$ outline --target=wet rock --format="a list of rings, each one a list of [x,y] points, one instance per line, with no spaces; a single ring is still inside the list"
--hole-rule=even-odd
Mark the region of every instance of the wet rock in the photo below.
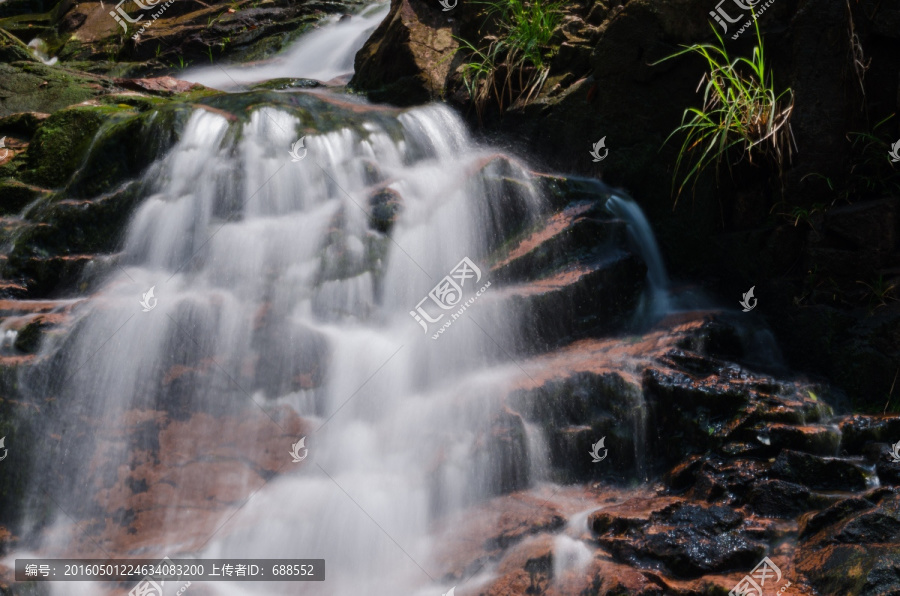
[[[781,480],[763,480],[752,485],[746,497],[746,503],[750,510],[762,516],[789,519],[794,518],[803,513],[826,506],[829,502],[828,498],[813,493],[806,487],[798,484]]]
[[[589,262],[576,264],[531,282],[503,288],[493,294],[492,299],[502,301],[502,308],[518,314],[521,327],[530,329],[540,342],[535,342],[536,349],[545,349],[588,335],[624,328],[646,282],[646,267],[638,257],[622,251],[612,251]]]
[[[370,223],[373,228],[383,233],[389,233],[397,219],[403,208],[403,200],[400,194],[395,190],[388,188],[382,188],[372,194],[369,198],[368,202],[370,210]]]
[[[618,560],[633,563],[652,560],[662,564],[671,572],[683,577],[697,577],[715,571],[725,571],[731,568],[752,567],[764,553],[764,545],[748,538],[741,530],[744,516],[729,507],[677,502],[651,512],[645,519],[635,518],[622,523],[614,510],[599,512],[591,517],[592,528],[599,533],[599,543],[610,550]]]
[[[586,214],[596,210],[596,204],[586,202],[571,206],[552,217],[546,225],[510,247],[503,258],[491,268],[501,280],[524,280],[533,279],[544,272],[558,268],[567,263],[587,260],[592,253],[599,253],[610,246],[626,246],[626,231],[625,224],[608,216],[604,218],[591,217]]]
[[[666,485],[675,492],[683,491],[694,485],[697,479],[698,473],[705,460],[701,456],[693,455],[684,459],[683,461],[672,468],[664,475],[664,480]]]
[[[759,437],[764,437],[768,444],[776,453],[781,449],[786,449],[820,455],[837,455],[841,439],[841,435],[836,427],[818,426],[804,426],[774,423],[759,427]]]
[[[487,588],[485,594],[499,596],[503,594],[544,594],[554,580],[553,571],[553,541],[551,536],[543,535],[534,538],[528,539],[510,549],[497,569],[502,579]]]
[[[27,45],[11,34],[4,29],[0,29],[0,62],[8,63],[18,61],[26,61],[33,62],[37,61],[30,50]]]
[[[107,79],[61,68],[48,66],[41,63],[26,63],[18,62],[10,64],[0,62],[0,117],[21,112],[31,111],[45,113],[52,113],[63,108],[91,99],[115,89],[114,85]]]
[[[38,351],[44,332],[51,326],[39,317],[37,319],[29,323],[18,332],[14,345],[19,351],[30,354]]]
[[[4,215],[17,214],[25,207],[34,201],[50,194],[49,190],[30,185],[11,179],[0,180],[0,197],[2,197],[2,204],[0,204],[0,214]]]
[[[317,80],[301,78],[278,78],[251,85],[249,89],[283,90],[294,89],[309,89],[323,87],[323,83]]]
[[[487,452],[491,459],[491,465],[485,467],[489,471],[484,481],[489,495],[501,495],[526,488],[530,481],[529,462],[520,455],[528,452],[528,443],[523,420],[518,414],[507,411],[501,413],[492,420],[487,441]]]
[[[168,76],[161,77],[124,79],[121,78],[113,79],[116,84],[123,88],[138,91],[170,95],[177,93],[183,93],[202,88],[199,84],[181,80]]]
[[[43,122],[35,134],[28,151],[28,161],[29,171],[22,177],[25,182],[40,185],[46,188],[54,188],[63,186],[82,162],[94,137],[104,120],[104,110],[91,107],[78,107],[59,111]]]
[[[827,490],[861,491],[866,488],[870,474],[861,466],[861,462],[855,462],[845,458],[824,457],[788,450],[783,450],[776,459],[769,472],[774,476],[789,481],[799,483],[814,489]]]
[[[881,445],[881,449],[873,449],[876,454],[876,473],[882,485],[892,486],[900,486],[900,462],[895,458],[891,449],[888,445]]]
[[[641,407],[641,394],[638,387],[631,385],[617,374],[597,375],[581,372],[560,381],[548,382],[536,390],[514,394],[510,399],[514,407],[528,419],[540,423],[548,440],[550,462],[563,482],[599,477],[626,477],[636,469],[635,446],[641,443],[642,437],[636,433],[631,421],[635,409]],[[592,445],[606,436],[605,447],[597,453],[602,457],[609,449],[608,461],[601,465],[592,461]]]
[[[390,12],[356,55],[355,62],[355,73],[350,83],[352,87],[366,92],[372,101],[392,103],[403,106],[418,104],[441,96],[446,80],[451,68],[451,60],[460,43],[454,38],[452,27],[440,5],[419,0],[392,0]]]
[[[845,593],[871,596],[900,592],[900,555],[894,543],[900,530],[900,496],[895,489],[879,489],[862,498],[847,499],[801,522],[800,544],[796,556],[797,569],[802,571],[813,587],[822,593],[833,594]]]
[[[852,454],[859,454],[866,443],[878,442],[893,443],[900,440],[900,417],[885,415],[870,415],[854,414],[843,419],[840,423],[842,437],[841,448]]]
[[[18,134],[30,139],[43,121],[49,118],[50,114],[37,112],[21,112],[0,118],[0,133],[5,134]]]

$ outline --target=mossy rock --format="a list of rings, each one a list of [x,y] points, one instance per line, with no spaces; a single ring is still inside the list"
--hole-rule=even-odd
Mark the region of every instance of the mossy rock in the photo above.
[[[250,87],[251,90],[276,90],[299,89],[307,89],[321,87],[323,86],[321,82],[312,79],[296,78],[278,78],[255,84]]]
[[[16,113],[29,111],[51,113],[71,105],[78,104],[102,94],[107,93],[115,88],[110,80],[72,71],[56,66],[48,66],[38,62],[20,62],[9,64],[0,62],[0,117]]]
[[[96,134],[112,111],[92,107],[77,107],[57,112],[44,122],[35,134],[27,152],[29,171],[22,177],[25,182],[48,188],[58,188],[65,185],[84,159]]]
[[[19,331],[13,346],[18,350],[25,353],[32,354],[38,351],[44,332],[49,326],[43,321],[37,320],[28,324]]]
[[[0,28],[0,62],[31,61],[36,61],[27,45],[4,29]]]
[[[49,114],[34,112],[22,112],[0,118],[0,136],[7,134],[13,134],[25,137],[30,139],[44,120],[49,117]]]
[[[183,124],[189,116],[191,110],[186,106],[175,105],[158,110],[135,115],[130,106],[124,108],[117,106],[117,110],[125,110],[123,118],[105,126],[91,148],[90,153],[66,189],[69,196],[87,198],[111,191],[126,180],[137,178],[151,163],[173,145]]]
[[[40,197],[49,195],[49,191],[41,188],[25,184],[13,179],[8,179],[0,180],[0,215],[9,215],[18,213],[29,204]]]

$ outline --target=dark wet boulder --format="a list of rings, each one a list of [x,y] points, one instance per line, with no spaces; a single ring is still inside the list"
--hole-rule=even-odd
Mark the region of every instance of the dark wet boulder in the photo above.
[[[877,489],[862,498],[858,497],[845,500],[801,522],[800,542],[796,556],[796,567],[821,594],[849,594],[871,596],[900,593],[900,550],[896,543],[900,530],[900,494],[894,489]]]
[[[792,519],[803,513],[823,507],[829,503],[829,499],[813,492],[803,485],[776,479],[777,480],[763,480],[751,485],[746,495],[747,508],[761,516],[777,518]]]
[[[396,191],[390,188],[382,188],[371,195],[368,202],[370,210],[370,223],[373,228],[382,233],[389,233],[401,212],[403,208],[403,200],[400,194]]]
[[[547,438],[550,462],[561,481],[568,482],[575,480],[601,477],[622,479],[633,473],[637,464],[635,451],[644,439],[629,422],[635,409],[641,407],[641,394],[639,388],[617,374],[602,374],[579,373],[558,381],[549,382],[536,389],[514,393],[509,399],[512,406],[528,420],[533,420],[541,425]],[[591,455],[593,445],[606,436],[605,446],[599,449],[598,456],[609,461],[600,466]]]
[[[866,488],[870,475],[864,468],[862,461],[855,461],[847,458],[825,457],[789,450],[784,450],[779,455],[770,470],[770,474],[774,477],[804,485],[814,489],[827,490],[859,491]]]
[[[775,453],[783,449],[798,451],[819,455],[837,455],[841,440],[840,432],[836,426],[820,425],[796,425],[780,423],[770,423],[759,426],[756,430],[758,434]]]
[[[529,462],[520,455],[528,452],[528,443],[523,418],[515,412],[503,411],[493,418],[487,431],[486,444],[487,448],[484,454],[490,458],[489,466],[475,466],[489,471],[483,481],[488,494],[493,495],[507,494],[528,487],[530,480]]]
[[[599,534],[598,541],[604,548],[609,549],[617,560],[632,563],[653,561],[663,565],[670,572],[682,577],[697,577],[713,572],[721,572],[736,568],[751,568],[764,555],[765,547],[742,530],[744,516],[730,507],[714,505],[678,502],[651,512],[645,519],[639,514],[628,519],[620,518],[615,511],[598,511],[590,517],[591,528]]]
[[[852,454],[859,454],[864,445],[874,442],[887,443],[893,443],[900,440],[900,417],[891,415],[873,415],[853,414],[840,421],[840,428],[842,436],[841,448]]]

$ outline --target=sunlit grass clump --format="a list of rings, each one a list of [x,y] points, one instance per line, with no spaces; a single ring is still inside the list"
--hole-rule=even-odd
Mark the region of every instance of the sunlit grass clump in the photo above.
[[[498,35],[485,36],[483,41],[488,43],[477,46],[461,38],[461,49],[468,52],[472,58],[462,68],[463,81],[479,115],[493,98],[501,111],[518,99],[528,102],[540,92],[549,72],[548,60],[551,54],[549,44],[554,31],[562,19],[561,2],[549,2],[538,0],[499,0],[486,3],[488,17],[496,20],[500,30]]]
[[[698,89],[703,88],[703,107],[685,109],[681,123],[668,138],[666,142],[674,136],[685,135],[678,153],[673,189],[678,182],[678,172],[688,169],[677,188],[676,202],[685,188],[690,184],[695,187],[701,173],[711,165],[715,165],[717,182],[723,159],[729,168],[746,157],[750,163],[767,160],[776,166],[780,179],[786,163],[790,162],[794,143],[790,123],[793,106],[793,92],[789,89],[776,93],[771,72],[766,67],[762,40],[758,25],[754,20],[757,42],[751,58],[732,58],[726,48],[722,36],[713,28],[718,44],[694,44],[663,59],[667,60],[686,54],[698,54],[707,61],[708,71],[701,80]],[[739,150],[739,156],[732,161],[733,148]]]

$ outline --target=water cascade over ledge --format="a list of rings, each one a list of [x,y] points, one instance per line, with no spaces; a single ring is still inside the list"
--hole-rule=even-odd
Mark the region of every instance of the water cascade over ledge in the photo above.
[[[134,492],[111,517],[143,516],[159,526],[127,546],[131,551],[216,557],[326,558],[329,588],[314,584],[210,584],[215,594],[325,593],[336,594],[412,593],[428,583],[433,545],[430,530],[439,519],[505,489],[496,483],[511,473],[492,443],[490,423],[504,413],[499,397],[511,380],[526,374],[514,361],[521,330],[499,298],[492,298],[490,259],[508,238],[528,231],[549,207],[540,187],[517,162],[472,143],[461,120],[449,108],[434,106],[387,114],[367,109],[328,133],[307,132],[302,116],[313,106],[327,108],[329,102],[313,95],[300,113],[269,106],[251,110],[247,122],[233,122],[219,113],[198,109],[189,117],[178,144],[145,175],[146,196],[129,224],[122,251],[103,285],[77,311],[73,332],[43,346],[47,361],[22,382],[28,391],[59,396],[46,434],[62,438],[44,446],[55,455],[31,487],[35,503],[64,502],[73,516],[92,516],[122,497],[110,476],[153,466],[138,439],[112,441],[106,429],[85,433],[84,421],[148,422],[165,412],[184,423],[168,445],[158,445],[163,461],[179,450],[193,451],[199,460],[222,456],[203,440],[224,417],[264,413],[267,419],[255,427],[236,429],[246,459],[274,458],[278,463],[204,469],[193,464],[165,471],[175,492]],[[424,334],[410,312],[464,260],[475,267],[457,279],[471,309],[438,336],[436,323]],[[190,514],[198,499],[186,489],[200,473],[215,492],[246,496],[204,520]],[[514,483],[523,488],[544,478],[540,430],[529,426],[522,476]],[[83,540],[64,516],[40,548],[60,554]],[[308,456],[293,464],[289,446],[304,436]],[[305,154],[298,161],[287,150],[305,132]],[[286,437],[273,449],[266,440],[272,433]],[[126,547],[110,537],[103,550]],[[152,516],[138,503],[151,498]],[[208,543],[202,537],[224,523]],[[53,594],[71,593],[67,583]]]

